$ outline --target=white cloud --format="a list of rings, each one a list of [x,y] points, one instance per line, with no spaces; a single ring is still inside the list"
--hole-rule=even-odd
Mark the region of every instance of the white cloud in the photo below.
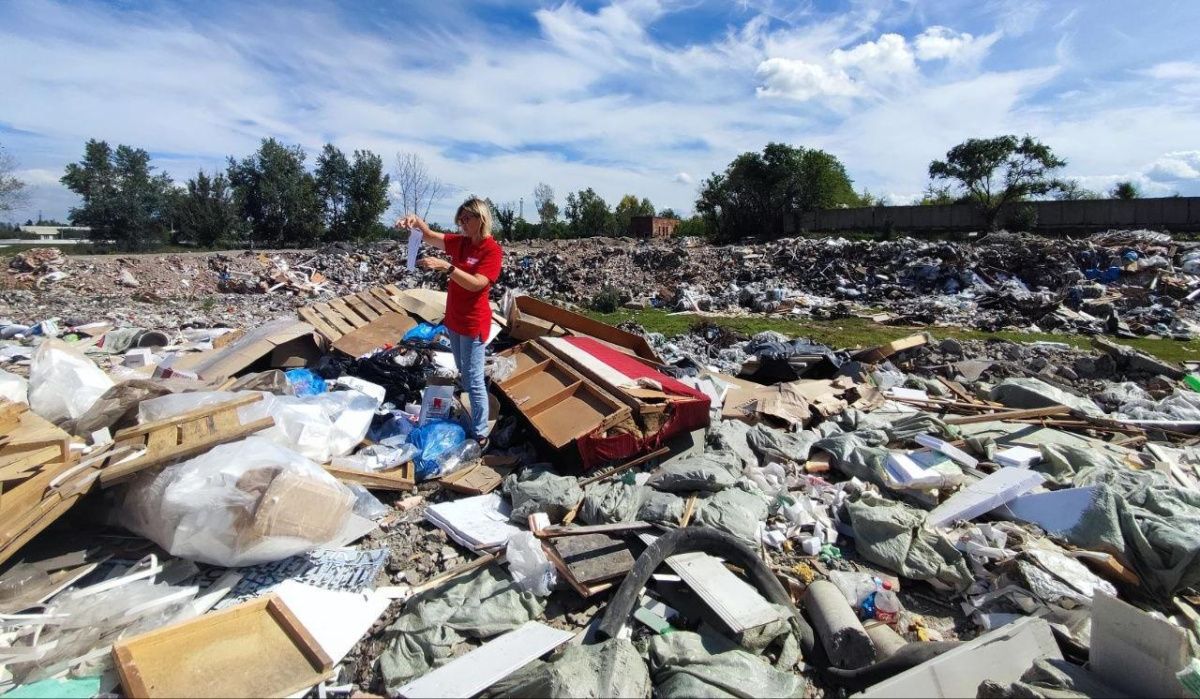
[[[1156,182],[1165,183],[1177,182],[1181,180],[1200,180],[1200,150],[1174,152],[1165,154],[1151,165],[1145,173],[1148,178]]]
[[[688,185],[692,184],[694,181],[693,177],[687,172],[678,172],[672,179],[672,181],[678,183]]]
[[[975,41],[975,37],[968,33],[955,31],[943,26],[931,26],[915,38],[914,45],[917,58],[923,61],[927,61],[956,58],[969,50]]]
[[[1139,72],[1148,77],[1159,80],[1200,81],[1200,63],[1181,61],[1160,63]]]
[[[830,62],[835,66],[854,73],[868,83],[881,83],[898,78],[905,78],[915,73],[916,67],[912,50],[903,36],[890,33],[881,35],[877,41],[869,41],[861,43],[848,50],[835,49],[830,56]]]
[[[862,90],[844,71],[826,68],[818,64],[804,61],[782,58],[771,58],[761,62],[756,72],[762,83],[756,90],[756,94],[761,97],[779,97],[802,101],[824,96],[849,97],[861,94]]]

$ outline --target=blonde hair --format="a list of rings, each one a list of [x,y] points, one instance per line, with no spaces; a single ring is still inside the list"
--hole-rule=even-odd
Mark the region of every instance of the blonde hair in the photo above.
[[[454,221],[456,225],[460,224],[461,219],[464,213],[469,213],[478,217],[481,222],[480,236],[486,236],[490,234],[492,230],[492,214],[491,207],[488,202],[477,197],[472,196],[467,199],[460,205],[455,214]]]

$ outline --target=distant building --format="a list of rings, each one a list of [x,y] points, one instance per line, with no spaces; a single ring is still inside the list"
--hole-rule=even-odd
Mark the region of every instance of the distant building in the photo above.
[[[631,235],[638,238],[651,239],[667,238],[673,235],[676,227],[681,222],[677,219],[652,216],[636,216],[631,218],[630,229]]]
[[[39,240],[52,240],[68,238],[88,238],[91,230],[91,227],[63,226],[49,226],[23,225],[19,227],[21,232],[36,235]]]

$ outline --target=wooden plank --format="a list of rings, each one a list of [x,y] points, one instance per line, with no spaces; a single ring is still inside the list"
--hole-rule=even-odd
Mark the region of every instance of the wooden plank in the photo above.
[[[365,327],[369,321],[359,315],[345,303],[346,302],[339,298],[333,299],[327,303],[332,309],[340,313],[346,322],[357,328]]]
[[[346,469],[337,468],[327,464],[324,469],[340,480],[360,484],[369,489],[397,491],[404,492],[411,490],[415,487],[415,480],[409,475],[409,471],[399,469],[392,471],[370,473]]]
[[[303,307],[298,310],[300,317],[314,327],[325,337],[329,340],[333,341],[342,336],[342,332],[336,329],[330,324],[326,322],[324,318],[313,309],[309,307]]]
[[[683,580],[717,615],[724,624],[736,635],[779,619],[779,612],[749,584],[734,574],[718,559],[707,554],[696,552],[667,557],[666,562]]]
[[[384,315],[393,311],[370,293],[365,291],[346,297],[352,299],[356,302],[364,305],[374,312],[377,317]]]
[[[569,641],[575,634],[531,620],[518,628],[502,635],[401,687],[398,694],[403,697],[441,697],[451,699],[469,699],[536,659]]]
[[[167,697],[180,696],[203,697],[288,696],[318,684],[332,675],[332,662],[308,632],[279,598],[272,594],[217,612],[148,632],[114,644],[112,654],[126,695],[133,697]]]
[[[109,487],[133,475],[142,470],[193,457],[205,452],[218,445],[239,440],[254,433],[274,426],[274,418],[266,417],[230,430],[217,431],[198,441],[170,446],[156,450],[151,449],[137,459],[108,466],[101,471],[100,479],[102,487]],[[170,434],[177,438],[177,429],[172,425],[159,432],[151,433],[152,439],[163,432]],[[128,440],[117,443],[128,444]]]
[[[877,347],[865,350],[854,355],[856,360],[872,363],[877,363],[900,352],[926,344],[928,340],[926,334],[922,333],[901,338]]]
[[[640,521],[573,527],[554,526],[542,528],[533,533],[539,538],[548,539],[601,533],[606,535],[651,528],[652,524]]]
[[[377,300],[389,310],[402,313],[407,313],[407,310],[401,305],[391,296],[382,289],[378,288],[372,288],[366,292]]]
[[[229,401],[213,405],[205,406],[171,417],[145,423],[118,431],[114,436],[114,441],[122,441],[138,435],[143,435],[167,425],[177,425],[194,419],[208,416],[220,410],[237,408],[257,402],[262,400],[262,393],[253,392]]]
[[[566,565],[572,577],[581,584],[587,586],[621,577],[628,573],[635,561],[629,542],[619,537],[603,533],[592,533],[578,536],[565,537],[554,540],[550,547],[555,549]]]
[[[378,318],[381,314],[355,296],[352,295],[341,297],[341,299],[360,316],[369,322]]]
[[[698,493],[692,493],[687,502],[679,524],[680,528],[683,528],[688,526],[693,515],[698,498]]]
[[[353,331],[355,327],[345,320],[340,313],[335,311],[327,303],[318,303],[311,306],[312,309],[323,317],[329,325],[333,326],[341,334],[345,334]]]
[[[1018,410],[962,417],[947,418],[944,422],[949,425],[959,425],[998,421],[1045,417],[1059,415],[1070,414],[1071,410],[1068,406],[1050,406],[1050,407],[1022,410]]]
[[[670,452],[670,447],[664,446],[654,451],[634,459],[624,464],[615,467],[604,472],[590,477],[579,482],[580,489],[585,488],[595,483],[619,474],[636,467],[652,459],[665,455]]]

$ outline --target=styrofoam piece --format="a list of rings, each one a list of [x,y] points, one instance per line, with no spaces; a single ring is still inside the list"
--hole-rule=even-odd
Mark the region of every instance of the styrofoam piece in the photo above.
[[[1015,682],[1039,659],[1048,658],[1061,660],[1062,656],[1047,621],[1036,617],[1024,617],[1012,623],[989,632],[895,676],[881,682],[854,696],[864,698],[907,698],[976,696],[980,682],[990,680],[1003,684]]]
[[[961,520],[969,520],[992,510],[1004,504],[1042,484],[1045,478],[1041,473],[1019,469],[1002,468],[979,481],[961,490],[928,514],[925,524],[930,527],[939,527]]]
[[[1176,676],[1189,662],[1189,649],[1186,632],[1181,628],[1145,612],[1098,590],[1093,598],[1089,667],[1102,681],[1132,696],[1183,696],[1187,695]]]
[[[929,399],[927,392],[921,389],[915,389],[900,387],[893,387],[886,390],[886,395],[893,398],[897,398],[915,400],[920,400],[924,401]]]
[[[941,439],[929,434],[920,434],[915,436],[915,441],[923,446],[936,450],[945,455],[957,463],[970,468],[974,468],[978,466],[978,460],[955,446]]]
[[[996,452],[994,459],[996,463],[1006,467],[1021,468],[1028,468],[1032,465],[1038,463],[1043,459],[1040,450],[1018,445]]]
[[[1080,523],[1083,516],[1093,505],[1099,494],[1099,487],[1095,485],[1047,492],[1021,495],[995,510],[996,515],[1005,518],[1035,524],[1052,536],[1063,536]]]
[[[458,698],[468,699],[546,653],[569,641],[574,634],[531,620],[518,628],[502,635],[401,687],[398,692],[401,697]]]
[[[388,597],[370,592],[355,593],[335,590],[327,590],[289,579],[276,586],[274,590],[301,623],[335,664],[341,661],[361,638],[369,632],[371,627],[392,602]]]

